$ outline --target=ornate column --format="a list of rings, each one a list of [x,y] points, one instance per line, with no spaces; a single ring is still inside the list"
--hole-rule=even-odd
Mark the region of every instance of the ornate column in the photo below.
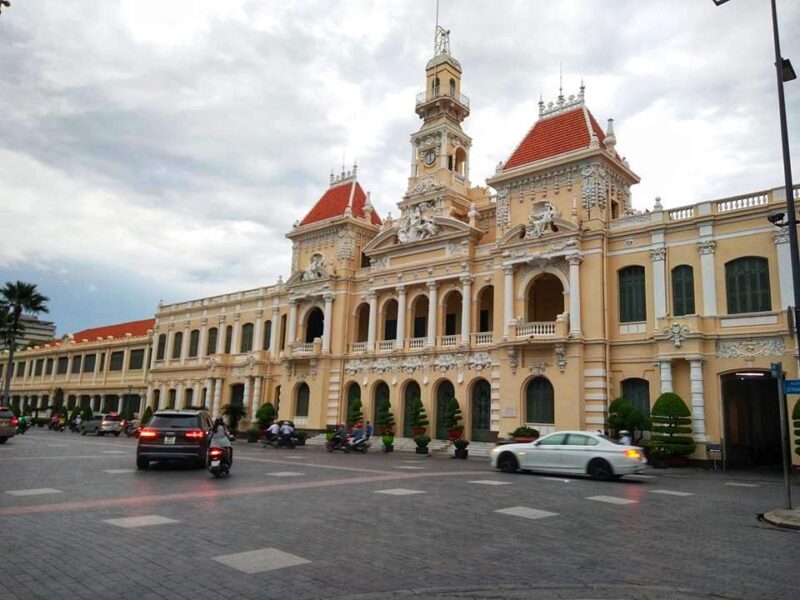
[[[234,316],[234,320],[232,332],[231,345],[231,354],[240,354],[239,341],[241,324],[240,323],[240,314],[236,313]]]
[[[794,304],[790,248],[788,231],[785,229],[781,229],[773,233],[773,238],[776,248],[780,289],[780,308],[783,309]]]
[[[160,391],[159,400],[159,404],[156,408],[156,410],[164,408],[168,405],[169,397],[169,386],[165,384],[161,386]]]
[[[287,337],[287,341],[290,352],[296,340],[297,303],[297,300],[290,300],[289,303],[290,308],[287,327],[288,332]]]
[[[220,317],[217,330],[217,340],[215,353],[218,355],[223,354],[224,348],[224,340],[226,336],[225,317]]]
[[[174,342],[174,329],[172,324],[170,324],[167,333],[166,344],[164,358],[164,362],[166,363],[172,359],[172,350]],[[109,361],[110,359],[110,352],[109,354]]]
[[[504,279],[504,331],[503,338],[508,339],[510,332],[511,323],[513,319],[514,297],[514,289],[513,285],[514,273],[514,265],[503,265]]]
[[[374,290],[369,292],[368,298],[369,300],[369,312],[368,335],[368,340],[367,345],[370,352],[375,350],[377,315],[377,294]]]
[[[188,354],[189,334],[189,328],[187,323],[183,330],[182,342],[180,354],[180,363],[181,365],[185,364],[185,361]]]
[[[660,388],[660,393],[673,392],[672,377],[671,360],[659,360],[660,374],[660,379],[661,383]]]
[[[253,331],[253,338],[251,346],[251,350],[260,351],[263,347],[263,343],[261,331],[262,331],[262,319],[263,311],[259,310],[255,312],[256,316]]]
[[[438,294],[438,282],[428,282],[429,298],[428,316],[427,347],[434,347],[436,344],[437,318]]]
[[[205,397],[203,400],[203,404],[209,409],[209,413],[212,407],[213,401],[213,378],[207,377],[205,380]]]
[[[579,252],[566,257],[569,264],[569,282],[570,286],[569,309],[569,320],[570,324],[569,331],[570,335],[578,336],[582,336],[581,311],[580,282],[580,265],[583,259]]]
[[[324,307],[324,321],[323,326],[322,347],[321,349],[323,353],[330,353],[332,320],[332,306],[335,294],[329,293],[324,295],[325,304]]]
[[[707,438],[705,424],[704,385],[702,366],[704,362],[700,359],[690,359],[690,379],[691,393],[692,427],[694,440],[698,442],[705,442]]]
[[[175,388],[176,392],[175,401],[175,407],[173,408],[179,409],[183,408],[184,398],[184,393],[185,385],[181,382],[177,382]]]
[[[253,404],[250,416],[251,421],[255,421],[256,417],[256,413],[262,403],[261,399],[262,389],[262,377],[256,376],[254,379]]]
[[[206,356],[207,336],[207,319],[201,319],[201,324],[198,343],[198,348],[197,357],[202,358]]]
[[[280,309],[277,303],[274,303],[272,311],[272,322],[270,334],[270,354],[273,360],[279,356],[278,341],[278,332],[280,328]]]
[[[462,285],[462,304],[461,327],[461,343],[468,346],[470,342],[471,326],[471,286],[472,278],[467,275],[460,278]]]
[[[440,168],[444,169],[448,169],[447,143],[447,131],[443,130],[441,133],[440,163]]]
[[[199,380],[194,383],[193,389],[192,406],[202,406],[201,391],[201,385]]]
[[[715,316],[717,312],[715,256],[714,255],[716,242],[712,240],[704,240],[697,243],[698,251],[700,255],[701,269],[701,276],[703,295],[703,316]]]
[[[216,418],[219,414],[221,406],[221,398],[223,382],[223,378],[216,378],[214,385],[214,396],[212,412],[212,417]]]
[[[654,310],[653,327],[656,328],[658,319],[666,318],[666,276],[665,269],[666,247],[661,246],[650,250],[650,254],[653,270],[652,276],[653,286]]]
[[[396,288],[398,295],[398,305],[397,328],[396,342],[395,347],[398,349],[404,349],[405,331],[406,303],[406,286],[401,285]]]
[[[250,415],[250,407],[251,377],[247,375],[244,379],[243,404],[245,411],[245,415]],[[247,419],[247,416],[243,417]]]
[[[125,396],[124,394],[120,394],[118,397],[117,408],[116,410],[117,414],[121,414],[123,409],[123,404]]]
[[[148,384],[146,389],[145,400],[145,407],[150,406],[152,407],[153,401],[153,384]],[[140,408],[140,417],[143,412],[143,408]]]

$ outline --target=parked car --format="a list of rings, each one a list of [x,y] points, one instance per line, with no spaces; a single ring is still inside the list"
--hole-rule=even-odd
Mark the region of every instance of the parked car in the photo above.
[[[18,422],[18,420],[10,408],[4,407],[0,407],[0,444],[4,444],[7,440],[15,435]]]
[[[99,413],[94,415],[91,419],[81,423],[80,428],[80,434],[85,435],[88,433],[94,433],[99,436],[103,436],[107,433],[119,436],[122,430],[121,423],[122,419],[118,413]]]
[[[213,423],[209,413],[203,410],[160,410],[155,413],[147,425],[140,430],[136,454],[137,469],[146,469],[151,461],[189,461],[200,467],[205,467],[210,436]]]
[[[635,446],[623,445],[601,434],[583,431],[561,431],[552,433],[533,442],[506,444],[493,449],[490,456],[491,466],[510,473],[521,469],[549,473],[578,474],[588,474],[594,479],[605,480],[618,479],[625,475],[641,472],[647,465],[643,450]]]

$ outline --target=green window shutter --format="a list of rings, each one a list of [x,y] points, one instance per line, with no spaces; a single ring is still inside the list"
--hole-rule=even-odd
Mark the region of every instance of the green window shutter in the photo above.
[[[767,259],[760,257],[744,257],[726,263],[726,290],[728,314],[767,311],[771,310],[771,297],[769,279],[769,268]]]
[[[673,268],[672,275],[673,309],[673,315],[678,316],[687,315],[695,313],[693,270],[691,266],[684,265]]]
[[[632,266],[620,270],[618,275],[619,287],[620,322],[637,322],[646,320],[646,306],[645,283],[644,268],[640,266]]]

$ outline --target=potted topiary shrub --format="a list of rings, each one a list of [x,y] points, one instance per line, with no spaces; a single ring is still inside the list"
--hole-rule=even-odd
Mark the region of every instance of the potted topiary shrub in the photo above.
[[[455,458],[464,459],[468,459],[468,452],[467,448],[470,442],[462,438],[454,440],[455,452]]]
[[[516,443],[527,443],[535,441],[540,437],[539,430],[526,426],[520,426],[510,433]]]
[[[304,446],[308,437],[308,432],[300,430],[302,431],[295,431],[294,435],[296,439],[296,446]]]
[[[267,402],[260,406],[256,413],[256,419],[260,428],[263,429],[267,428],[275,418],[276,414],[275,408],[271,403]]]
[[[416,437],[421,436],[426,432],[428,424],[429,424],[424,406],[419,398],[416,398],[412,406],[411,419],[412,436],[416,439]],[[425,446],[427,454],[427,442]],[[428,442],[431,440],[428,437]]]
[[[330,425],[329,424],[326,428],[325,434],[326,440],[327,442],[331,442],[333,440],[335,433],[336,430],[334,426]]]
[[[389,398],[383,398],[378,404],[376,418],[376,424],[379,428],[380,434],[393,436],[395,422],[390,403]]]
[[[393,447],[394,435],[390,433],[384,433],[381,438],[383,445],[383,451],[386,453],[393,452]]]
[[[653,434],[651,441],[651,455],[656,461],[660,458],[666,458],[670,466],[684,466],[688,463],[686,457],[695,451],[695,445],[691,435],[683,435],[692,433],[691,422],[691,413],[687,405],[676,393],[666,392],[659,396],[654,405],[651,413],[652,429]]]
[[[619,434],[619,431],[627,430],[631,433],[633,443],[637,445],[640,443],[645,431],[650,431],[652,425],[650,420],[638,409],[623,397],[619,397],[612,401],[609,407],[608,426],[615,436]]]
[[[246,430],[246,435],[247,443],[255,443],[258,441],[259,431],[257,427],[251,427]]]
[[[431,437],[427,435],[422,434],[412,437],[417,446],[415,450],[416,454],[428,454],[429,452],[428,445],[431,441]]]
[[[349,405],[347,415],[347,426],[350,430],[354,425],[363,421],[362,404],[361,400],[355,397]]]
[[[461,424],[462,416],[459,404],[456,398],[450,398],[446,407],[444,419],[444,424],[448,431],[448,438],[452,441],[458,440],[462,436],[464,428]]]

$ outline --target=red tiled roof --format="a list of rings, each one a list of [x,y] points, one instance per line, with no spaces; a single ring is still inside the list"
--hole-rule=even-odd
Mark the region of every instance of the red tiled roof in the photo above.
[[[300,225],[307,225],[328,219],[344,215],[346,209],[350,200],[351,192],[355,185],[351,209],[353,216],[364,220],[364,208],[367,197],[359,183],[352,179],[331,187],[327,190],[301,222]],[[381,220],[377,212],[373,208],[371,219],[373,225],[381,225]]]
[[[505,170],[588,147],[590,143],[590,134],[588,130],[584,110],[588,113],[592,128],[600,143],[600,147],[605,148],[603,141],[605,134],[589,111],[583,107],[579,107],[573,110],[554,116],[538,120],[504,165]]]
[[[147,330],[154,330],[155,326],[155,319],[144,319],[146,320],[135,321],[92,328],[80,331],[73,334],[74,340],[79,341],[85,339],[90,341],[94,341],[99,337],[104,339],[110,336],[114,338],[123,338],[127,332],[134,336],[141,336],[146,335]]]

